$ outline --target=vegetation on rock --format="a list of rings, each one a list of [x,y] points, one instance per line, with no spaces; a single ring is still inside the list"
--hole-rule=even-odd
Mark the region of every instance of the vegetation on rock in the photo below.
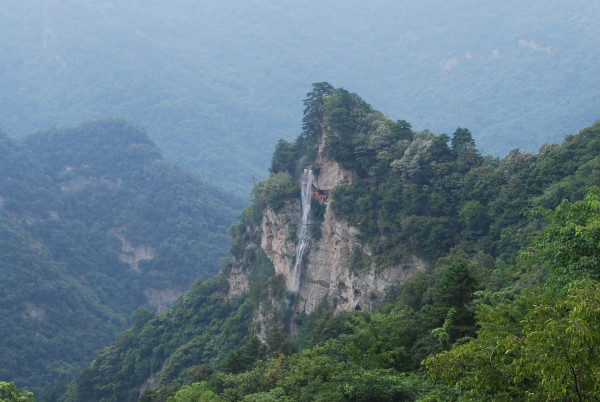
[[[469,130],[460,127],[451,135],[415,132],[406,121],[391,122],[356,95],[320,82],[306,98],[303,132],[294,143],[280,141],[272,158],[271,177],[255,189],[255,203],[242,212],[239,223],[231,227],[233,261],[226,261],[221,275],[214,280],[200,281],[168,311],[155,317],[143,311],[136,314],[135,325],[99,353],[95,361],[71,385],[61,400],[213,400],[218,401],[251,400],[441,400],[555,398],[597,398],[598,352],[597,348],[598,240],[598,189],[600,122],[566,138],[561,144],[544,145],[538,154],[514,151],[503,159],[480,155]],[[289,305],[294,301],[260,247],[260,223],[265,205],[276,209],[285,200],[298,196],[290,184],[303,168],[315,162],[317,141],[324,136],[328,156],[352,171],[354,183],[337,187],[330,195],[336,218],[348,220],[359,229],[361,242],[370,248],[379,267],[395,263],[414,253],[428,260],[431,267],[403,284],[388,289],[386,301],[373,311],[354,311],[335,314],[335,306],[325,300],[312,314],[289,317]],[[235,271],[249,277],[249,293],[229,298],[227,275]],[[286,328],[298,333],[290,338]],[[523,251],[530,258],[518,258]]]

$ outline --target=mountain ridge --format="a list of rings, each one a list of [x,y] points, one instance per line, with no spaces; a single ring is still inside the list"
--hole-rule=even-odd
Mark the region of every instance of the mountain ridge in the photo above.
[[[586,188],[599,182],[600,121],[557,144],[546,145],[536,154],[515,150],[503,159],[480,155],[469,129],[458,128],[452,136],[425,131],[415,132],[407,121],[390,121],[354,93],[319,82],[306,97],[302,134],[292,143],[280,140],[273,155],[270,176],[253,189],[254,203],[244,209],[229,232],[233,239],[229,259],[215,280],[197,282],[171,309],[120,335],[117,341],[100,351],[95,361],[71,384],[63,399],[164,401],[181,390],[227,400],[257,397],[309,400],[317,395],[345,400],[375,395],[415,399],[418,394],[430,392],[456,396],[456,391],[446,388],[423,389],[419,369],[426,356],[461,339],[475,335],[475,307],[517,294],[524,288],[542,283],[548,269],[541,263],[517,259],[529,236],[538,232],[542,223],[522,213],[536,207],[556,207],[562,198],[581,199]],[[372,303],[361,304],[358,312],[354,303],[343,304],[344,291],[355,291],[351,286],[327,294],[334,297],[310,300],[311,308],[302,309],[302,299],[292,288],[286,274],[293,270],[301,211],[299,178],[304,168],[312,166],[316,172],[319,149],[326,158],[351,173],[352,179],[330,189],[326,208],[313,198],[312,245],[318,244],[327,208],[336,220],[357,229],[350,259],[341,261],[348,273],[383,272],[414,255],[426,262],[428,267],[401,285],[387,287],[385,296],[376,294]],[[268,247],[269,232],[281,247]],[[321,271],[327,272],[334,259],[320,264]],[[383,303],[372,312],[365,309]],[[356,378],[370,378],[364,384]]]
[[[596,42],[599,35],[593,16],[600,13],[596,0],[581,0],[576,8],[557,0],[524,4],[515,0],[480,4],[469,2],[445,3],[423,2],[399,6],[394,0],[381,0],[369,7],[337,0],[306,5],[288,1],[278,5],[255,1],[235,1],[224,4],[182,1],[175,7],[167,4],[115,1],[74,3],[60,0],[32,1],[5,0],[1,24],[2,69],[0,103],[4,112],[1,124],[10,135],[18,138],[29,132],[54,125],[64,126],[104,116],[121,115],[142,125],[164,152],[165,158],[199,174],[206,181],[220,184],[245,197],[252,184],[251,177],[263,178],[267,172],[270,151],[279,137],[293,142],[303,111],[297,100],[305,95],[307,83],[326,79],[359,92],[390,118],[410,121],[415,129],[450,134],[456,126],[466,125],[489,155],[504,156],[514,147],[533,152],[544,142],[559,141],[565,133],[572,133],[600,118],[596,105],[600,87],[596,72],[599,60]]]
[[[225,257],[229,241],[225,232],[244,203],[237,198],[164,161],[158,148],[140,128],[122,119],[102,119],[67,128],[55,128],[35,133],[18,142],[0,134],[0,224],[3,232],[0,271],[3,278],[0,302],[3,332],[0,357],[4,363],[0,375],[40,394],[44,386],[69,380],[91,360],[98,348],[107,343],[128,326],[133,312],[141,306],[160,311],[171,305],[199,276],[212,277],[217,273],[220,258]]]

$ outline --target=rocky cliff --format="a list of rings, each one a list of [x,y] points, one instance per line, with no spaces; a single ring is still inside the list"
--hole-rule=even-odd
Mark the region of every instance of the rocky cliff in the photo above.
[[[408,258],[404,264],[381,269],[372,263],[365,267],[353,267],[352,259],[358,252],[367,256],[371,254],[370,250],[359,242],[357,238],[358,230],[344,221],[337,219],[329,207],[327,207],[324,220],[320,225],[321,237],[317,240],[312,238],[305,257],[300,278],[300,286],[295,311],[311,313],[325,297],[331,302],[337,298],[337,310],[370,309],[381,302],[386,288],[393,284],[407,280],[420,270],[425,270],[426,263],[416,257]],[[265,212],[262,223],[263,234],[261,246],[273,264],[276,272],[285,278],[285,282],[289,283],[296,256],[293,235],[295,228],[298,224],[301,210],[299,201],[287,203],[277,214],[268,208]]]
[[[312,225],[310,232],[321,234],[310,238],[300,269],[300,281],[294,311],[310,313],[326,298],[330,303],[336,301],[338,310],[370,309],[382,302],[386,287],[403,282],[425,268],[427,263],[415,256],[410,257],[402,264],[384,268],[376,266],[370,259],[371,251],[357,239],[360,230],[343,220],[336,217],[327,201],[327,196],[332,189],[339,185],[352,183],[352,172],[325,157],[324,146],[325,140],[321,137],[316,160],[312,167],[314,175],[311,191],[314,197],[326,205],[323,219],[320,223]],[[299,228],[302,224],[302,205],[299,199],[288,200],[278,211],[265,207],[260,228],[262,234],[260,246],[274,266],[275,273],[284,277],[288,290],[294,291],[292,284],[296,259]],[[232,270],[229,281],[234,293],[239,294],[240,290],[247,289],[247,284],[242,283],[239,270]],[[360,259],[363,263],[357,264],[355,259]]]

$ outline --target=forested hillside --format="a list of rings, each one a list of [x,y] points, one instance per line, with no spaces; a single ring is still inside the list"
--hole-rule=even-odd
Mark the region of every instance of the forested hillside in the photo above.
[[[600,6],[596,0],[579,0],[576,5],[562,1],[527,2],[507,0],[482,3],[469,0],[449,2],[425,1],[399,4],[396,0],[378,0],[367,5],[343,0],[271,3],[258,0],[150,2],[142,1],[4,0],[0,21],[0,126],[14,138],[38,129],[109,116],[124,116],[143,126],[168,159],[200,175],[203,180],[226,187],[245,197],[252,184],[251,176],[265,177],[271,151],[279,137],[292,142],[303,111],[297,100],[305,94],[307,83],[325,80],[356,90],[392,119],[407,119],[415,129],[450,133],[458,126],[470,127],[479,147],[491,154],[505,156],[513,147],[534,152],[544,142],[557,141],[600,118],[598,106],[600,51],[598,47]]]
[[[92,359],[97,350],[130,325],[130,316],[140,305],[155,310],[164,310],[200,276],[210,278],[218,272],[220,259],[226,255],[230,242],[225,233],[243,203],[235,197],[164,161],[159,150],[142,130],[122,119],[107,119],[84,123],[75,127],[45,130],[27,136],[21,141],[12,140],[5,134],[0,134],[0,273],[3,281],[0,290],[0,378],[28,387],[39,395],[43,386],[68,381]]]
[[[243,211],[238,224],[232,227],[232,259],[214,280],[199,280],[172,308],[160,315],[139,311],[132,327],[99,352],[94,362],[77,377],[61,400],[141,401],[232,400],[449,400],[598,398],[598,349],[597,301],[599,273],[598,203],[600,178],[600,122],[567,137],[559,144],[545,144],[537,154],[515,150],[503,159],[481,154],[468,128],[457,128],[452,135],[413,130],[409,122],[389,120],[354,93],[319,82],[304,101],[303,133],[292,143],[281,139],[272,158],[271,175],[253,188],[254,203]],[[328,199],[337,219],[354,225],[369,254],[354,253],[351,270],[360,272],[373,262],[383,270],[408,255],[419,255],[429,267],[402,284],[388,288],[384,302],[373,311],[336,311],[336,300],[325,299],[312,314],[293,314],[296,297],[275,272],[262,247],[260,224],[268,210],[277,211],[300,194],[298,180],[304,167],[316,169],[317,146],[324,138],[327,157],[352,173],[352,182],[334,188]],[[248,290],[232,292],[234,269],[249,276]],[[315,205],[311,234],[318,239],[322,208]]]

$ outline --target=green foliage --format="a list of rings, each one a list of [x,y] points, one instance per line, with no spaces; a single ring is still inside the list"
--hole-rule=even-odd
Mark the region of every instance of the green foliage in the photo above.
[[[285,171],[296,173],[296,169],[295,168],[298,157],[297,152],[297,147],[295,144],[291,144],[284,140],[280,139],[277,144],[274,151],[271,164],[270,171],[273,174]]]
[[[566,284],[577,280],[586,279],[600,280],[600,187],[593,187],[588,192],[583,200],[572,203],[565,200],[554,210],[540,209],[535,213],[544,217],[547,224],[543,232],[532,238],[532,249],[529,255],[538,257],[551,268],[548,283],[560,288]]]
[[[217,280],[205,281],[198,281],[189,291],[184,294],[170,310],[149,320],[138,333],[131,330],[121,334],[113,344],[101,350],[90,367],[80,374],[72,386],[75,391],[71,397],[64,400],[109,400],[116,396],[120,401],[136,400],[140,386],[147,378],[154,374],[158,385],[167,385],[174,380],[182,382],[192,366],[220,362],[241,343],[249,329],[253,306],[246,296],[233,300],[224,300],[217,295],[223,291],[221,287],[225,279],[221,277]]]
[[[204,382],[198,382],[185,386],[178,391],[173,398],[167,399],[167,402],[201,402],[218,401],[215,394],[210,390],[208,383]]]
[[[444,311],[453,311],[447,330],[453,341],[467,335],[471,335],[475,324],[475,319],[471,303],[473,299],[477,284],[476,280],[471,272],[471,266],[466,262],[452,262],[442,270],[438,285],[436,286],[434,298],[434,305]]]
[[[14,383],[10,382],[8,383],[0,380],[0,401],[5,402],[26,402],[34,400],[33,393],[26,390],[20,389],[15,387]]]
[[[155,313],[143,307],[139,307],[132,315],[131,320],[131,327],[134,332],[138,332],[142,330],[143,326],[155,316]]]
[[[223,371],[203,370],[198,382],[183,387],[172,397],[206,398],[210,400],[272,400],[276,401],[305,400],[415,400],[432,401],[444,399],[480,400],[485,399],[598,399],[600,391],[596,380],[599,374],[600,316],[600,284],[594,281],[574,282],[564,293],[549,287],[534,286],[520,291],[529,283],[532,265],[508,267],[481,252],[471,256],[458,247],[437,261],[436,267],[403,284],[397,297],[375,312],[352,312],[334,315],[334,308],[324,301],[312,315],[299,317],[296,323],[302,325],[298,340],[305,349],[298,353],[288,348],[289,338],[277,326],[267,333],[267,349],[255,338],[251,338],[240,348],[232,348],[220,362]],[[173,364],[188,364],[189,351],[169,357],[163,373],[169,373]],[[251,317],[249,298],[237,310],[236,316]],[[444,383],[427,383],[418,369],[424,359],[429,378]],[[187,314],[186,309],[177,313],[177,305],[170,315]],[[586,216],[596,216],[596,210],[589,209]],[[159,316],[146,323],[143,333]],[[476,304],[478,309],[476,322],[472,311]],[[554,212],[564,211],[564,202]],[[147,391],[146,400],[156,391]],[[569,219],[581,219],[577,213]],[[207,297],[213,291],[205,287]],[[179,329],[179,335],[190,330]],[[562,226],[569,227],[568,219]],[[474,339],[476,324],[479,329]]]
[[[309,92],[303,102],[305,106],[302,129],[302,142],[316,142],[321,135],[322,131],[321,125],[322,123],[322,112],[321,107],[324,103],[323,98],[326,95],[333,93],[334,89],[329,83],[325,82],[313,83],[313,90]]]
[[[539,337],[544,322],[558,327],[552,333],[582,331],[582,338],[573,338],[580,347],[594,336],[574,327],[582,320],[594,331],[593,317],[576,318],[567,325],[569,314],[579,312],[583,301],[573,289],[573,306],[563,304],[556,290],[537,287],[548,270],[534,260],[515,259],[528,236],[541,228],[541,221],[523,215],[523,211],[553,200],[562,191],[574,200],[582,193],[572,184],[590,181],[598,155],[586,149],[586,143],[594,144],[600,134],[598,124],[537,155],[515,151],[502,160],[480,156],[467,129],[458,129],[452,138],[427,131],[413,133],[408,122],[391,123],[354,94],[319,83],[305,103],[310,124],[294,144],[281,142],[272,166],[272,175],[254,188],[255,203],[243,211],[230,233],[233,238],[232,259],[225,261],[222,273],[215,281],[198,282],[171,310],[151,318],[143,309],[135,317],[136,326],[100,352],[93,364],[73,382],[64,400],[112,400],[132,400],[143,383],[154,374],[155,385],[142,396],[142,400],[175,398],[181,388],[183,397],[223,400],[427,400],[468,398],[472,389],[474,398],[519,398],[525,386],[532,396],[559,398],[554,385],[539,385],[535,370],[542,369],[526,360],[522,347],[548,354],[550,338]],[[339,163],[352,170],[353,183],[337,187],[330,193],[328,207],[359,229],[359,238],[371,251],[367,258],[355,249],[352,268],[357,272],[373,261],[380,269],[420,257],[432,266],[405,283],[393,287],[381,309],[335,314],[336,307],[324,301],[315,312],[290,319],[292,299],[260,245],[260,224],[265,207],[277,209],[299,193],[293,170],[310,160],[318,135],[322,135]],[[477,379],[492,357],[493,368],[508,365],[499,372],[510,376],[518,360],[521,368],[507,386],[503,375],[485,374],[488,385],[478,388]],[[227,298],[227,274],[249,278],[248,292],[236,298]],[[454,356],[456,349],[466,356],[453,370],[443,366],[436,372],[435,362]],[[453,385],[424,383],[422,361],[426,360],[433,379],[446,376]],[[585,375],[573,379],[578,394],[577,381],[588,389],[587,371],[595,375],[594,362],[581,366]],[[577,227],[593,238],[596,220],[580,220]],[[300,328],[296,342],[283,330]],[[499,343],[506,342],[498,352],[488,353]],[[260,328],[252,319],[261,314]],[[540,255],[555,240],[538,249]],[[257,334],[265,334],[265,343],[259,342]],[[571,233],[570,245],[580,241]],[[569,350],[568,341],[557,346]],[[565,166],[555,170],[558,160]],[[554,309],[559,318],[547,314]]]
[[[464,224],[463,234],[466,239],[471,240],[476,240],[482,237],[487,231],[491,220],[487,213],[486,209],[478,200],[470,200],[472,201],[467,201],[458,213],[460,219]]]
[[[254,199],[255,205],[261,208],[268,207],[276,211],[278,211],[289,198],[299,194],[299,187],[292,177],[289,172],[285,171],[272,174],[263,181],[259,183],[253,188],[252,193]]]
[[[495,257],[512,258],[536,227],[522,217],[525,211],[543,202],[547,203],[559,191],[570,198],[582,197],[581,189],[571,182],[588,182],[593,175],[590,170],[600,162],[594,151],[600,135],[598,123],[575,136],[570,136],[561,146],[544,148],[539,155],[514,151],[502,160],[481,157],[469,129],[458,128],[451,137],[445,134],[437,136],[428,131],[413,133],[407,121],[391,122],[356,95],[341,88],[335,89],[325,83],[316,84],[306,100],[305,119],[311,122],[294,144],[280,141],[273,159],[272,171],[276,173],[255,188],[256,205],[279,207],[293,191],[290,178],[284,173],[297,174],[298,167],[305,165],[309,150],[300,144],[309,143],[313,145],[318,135],[323,137],[326,155],[354,173],[353,184],[336,187],[330,194],[331,208],[337,216],[348,220],[360,229],[360,238],[373,251],[375,264],[381,268],[402,263],[413,254],[432,262],[459,244],[471,252],[483,251]],[[365,265],[360,256],[356,254],[355,267]],[[584,143],[589,143],[589,151]]]
[[[199,276],[212,277],[218,272],[220,258],[226,255],[230,242],[225,232],[241,203],[230,195],[163,161],[159,150],[142,130],[122,119],[105,119],[83,123],[79,126],[37,132],[17,143],[0,133],[0,273],[4,281],[0,296],[0,328],[9,328],[0,339],[0,376],[32,390],[39,397],[54,394],[49,388],[71,379],[93,359],[94,354],[128,326],[130,316],[135,332],[154,316],[148,309],[135,310],[142,306],[155,309],[149,302],[153,293],[182,292]],[[147,257],[134,264],[124,263],[125,259],[135,260],[135,251]]]
[[[39,395],[44,384],[70,380],[94,354],[96,348],[112,340],[115,335],[126,326],[126,318],[113,309],[103,305],[93,290],[66,274],[64,265],[52,259],[48,249],[29,235],[17,224],[0,219],[0,274],[3,279],[3,287],[0,293],[0,327],[5,329],[0,340],[0,358],[3,363],[0,368],[0,376],[15,381],[18,385],[25,384]]]
[[[600,389],[597,379],[600,374],[600,318],[600,283],[596,274],[597,263],[585,264],[598,255],[598,188],[590,188],[584,200],[571,203],[564,201],[553,210],[540,210],[549,224],[533,239],[530,255],[549,265],[548,286],[525,289],[518,294],[513,301],[501,300],[489,305],[482,305],[477,315],[479,328],[476,338],[467,343],[454,345],[451,350],[429,357],[425,362],[430,378],[456,384],[466,392],[470,390],[479,399],[538,399],[593,400],[600,397]]]
[[[289,335],[283,331],[280,327],[275,325],[270,328],[266,335],[265,341],[268,346],[267,353],[270,355],[290,355],[297,351],[296,345],[292,342]]]
[[[390,358],[394,355],[389,349],[403,335],[394,329],[401,322],[394,319],[386,322],[383,316],[374,316],[371,324],[369,316],[356,316],[355,328],[358,332],[348,337],[325,342],[323,346],[317,346],[289,357],[279,355],[257,363],[253,368],[243,373],[235,374],[215,373],[209,381],[211,385],[211,391],[217,394],[217,400],[270,400],[285,401],[298,400],[302,401],[323,400],[358,400],[362,401],[381,400],[413,400],[426,390],[421,376],[417,374],[412,375],[402,374],[389,368]],[[359,357],[360,353],[366,353],[364,360]]]
[[[171,309],[146,321],[141,330],[134,328],[124,333],[112,344],[100,351],[91,366],[78,376],[71,386],[71,393],[64,397],[64,401],[93,400],[111,400],[113,395],[118,395],[120,400],[134,400],[141,385],[151,376],[155,376],[155,386],[143,394],[143,401],[163,400],[175,395],[181,384],[208,380],[214,377],[214,368],[221,368],[220,374],[244,372],[252,368],[256,362],[278,352],[291,354],[295,349],[287,334],[278,329],[267,331],[267,345],[258,341],[252,319],[260,302],[262,307],[281,319],[280,306],[268,306],[264,300],[282,298],[280,281],[274,275],[273,266],[261,249],[251,261],[235,261],[243,264],[250,279],[249,292],[233,299],[226,298],[228,286],[226,275],[232,267],[228,265],[216,279],[206,281],[198,280],[190,290],[182,295]],[[142,315],[144,319],[151,318],[142,310],[135,316]]]
[[[563,399],[570,400],[597,399],[600,395],[597,379],[600,374],[599,349],[600,317],[599,302],[600,288],[598,282],[584,282],[570,285],[566,295],[551,289],[534,288],[524,292],[512,302],[503,302],[491,307],[484,307],[478,314],[480,328],[476,339],[466,344],[456,346],[452,350],[429,357],[425,363],[430,377],[459,385],[466,392],[472,390],[477,398],[516,399]]]
[[[295,339],[301,349],[315,346],[323,343],[329,339],[338,337],[340,334],[350,332],[349,328],[346,324],[346,312],[335,313],[335,305],[331,306],[328,302],[325,297],[311,314],[301,313],[295,317],[295,322],[299,328],[299,332]]]
[[[252,263],[252,256],[248,255],[249,251],[260,244],[260,236],[258,228],[260,225],[262,218],[262,209],[256,205],[252,205],[243,209],[241,213],[238,217],[239,223],[230,226],[228,233],[232,240],[232,244],[230,248],[230,255],[241,260],[241,259],[250,258],[250,263]]]
[[[338,107],[330,111],[325,110],[327,117],[326,123],[328,129],[342,133],[345,133],[353,129],[352,123],[349,117],[348,111],[342,107]]]
[[[362,401],[377,400],[392,400],[405,399],[415,395],[415,388],[418,389],[417,379],[401,375],[388,370],[366,370],[352,363],[338,361],[322,348],[315,348],[294,356],[282,364],[280,359],[268,361],[266,367],[260,365],[250,373],[260,374],[256,378],[254,390],[276,400],[295,400],[299,401],[326,400],[358,400]],[[235,395],[239,398],[252,392],[251,388],[242,389],[236,388],[244,393]],[[225,388],[222,392],[223,396],[232,395],[232,390]],[[253,400],[251,394],[247,400]],[[272,379],[279,379],[275,384]],[[274,367],[269,371],[268,366]]]
[[[450,308],[447,314],[446,318],[442,327],[437,328],[433,329],[431,333],[433,337],[437,340],[441,347],[443,348],[447,347],[450,337],[449,330],[452,323],[452,319],[456,311],[455,308]]]
[[[525,211],[542,203],[552,206],[557,193],[572,199],[584,196],[576,183],[595,184],[593,177],[600,160],[595,152],[600,136],[600,126],[596,124],[567,139],[560,146],[543,148],[539,155],[523,154],[516,150],[502,160],[481,157],[469,129],[458,128],[451,138],[444,134],[437,136],[428,131],[406,135],[411,126],[403,122],[404,134],[399,134],[399,128],[356,98],[351,97],[347,111],[352,123],[338,133],[326,133],[325,141],[329,156],[354,172],[354,184],[335,187],[330,196],[332,209],[337,216],[348,220],[360,229],[360,238],[374,251],[376,264],[382,267],[400,263],[412,253],[433,262],[458,244],[474,252],[481,251],[497,256],[514,256],[526,239],[536,228],[522,216]],[[326,99],[336,99],[332,107],[341,104],[340,96],[345,90],[340,89]],[[582,145],[589,142],[589,149]],[[324,112],[323,119],[329,119]],[[447,144],[451,140],[452,148]]]
[[[252,368],[254,364],[266,355],[266,345],[262,344],[255,335],[244,345],[240,348],[230,351],[223,360],[220,365],[221,370],[227,373],[238,373],[246,371]]]

